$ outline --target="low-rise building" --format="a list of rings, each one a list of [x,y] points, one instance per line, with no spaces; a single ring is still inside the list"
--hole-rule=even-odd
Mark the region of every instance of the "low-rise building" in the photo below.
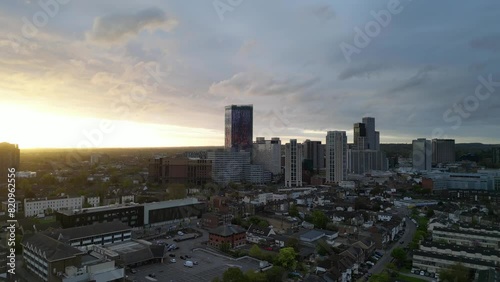
[[[500,235],[478,231],[466,230],[459,230],[448,228],[443,228],[437,227],[433,229],[432,235],[433,241],[443,241],[449,243],[465,246],[478,246],[495,249],[497,250],[500,249]]]
[[[75,197],[71,197],[64,197],[50,198],[46,197],[44,198],[30,199],[28,198],[24,199],[24,209],[25,217],[29,217],[33,216],[42,215],[56,211],[64,210],[68,210],[81,209],[83,205],[84,201],[84,196]]]
[[[225,226],[220,226],[216,228],[209,231],[209,240],[208,245],[214,247],[218,248],[224,243],[228,243],[231,248],[242,246],[246,244],[246,230],[239,226],[235,225],[223,225]]]

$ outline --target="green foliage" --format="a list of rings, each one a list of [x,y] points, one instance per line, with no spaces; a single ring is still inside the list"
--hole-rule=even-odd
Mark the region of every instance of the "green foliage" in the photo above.
[[[377,274],[375,274],[371,276],[369,281],[372,282],[388,282],[390,281],[390,277],[388,273],[384,272],[383,273]]]
[[[246,281],[251,282],[264,282],[268,281],[265,273],[261,272],[256,272],[254,270],[250,270],[245,273],[246,278]]]
[[[267,281],[272,282],[281,282],[284,274],[286,270],[281,267],[277,266],[273,266],[273,267],[265,272],[267,277]]]
[[[399,266],[400,266],[405,263],[406,257],[406,253],[403,248],[395,247],[391,253],[391,256],[396,260],[396,264]]]
[[[329,219],[325,214],[325,213],[319,210],[314,210],[311,216],[312,218],[312,222],[316,228],[325,229],[330,220]]]
[[[222,282],[241,282],[248,281],[246,278],[245,274],[240,270],[242,269],[235,267],[230,268],[224,272]]]
[[[435,215],[435,213],[433,209],[429,209],[426,214],[426,217],[430,219],[431,218]]]
[[[281,249],[278,255],[275,260],[275,264],[279,266],[281,266],[288,270],[293,270],[297,267],[297,263],[296,259],[297,253],[292,247],[286,247]]]
[[[263,254],[261,248],[257,245],[254,244],[251,248],[249,252],[249,255],[252,257],[260,259],[261,258]]]
[[[297,206],[294,204],[293,203],[290,207],[288,212],[290,216],[295,217],[299,217],[299,212]]]
[[[225,252],[223,253],[228,253],[230,251],[231,247],[231,245],[229,243],[225,242],[223,243],[221,243],[219,247],[220,251]]]
[[[170,184],[168,187],[169,200],[170,199],[181,199],[185,198],[187,194],[187,190],[184,184]]]
[[[450,267],[451,268],[446,269],[442,269],[439,273],[439,275],[440,281],[447,282],[465,282],[470,281],[470,276],[471,272],[470,269],[461,264],[455,264]]]
[[[285,241],[285,247],[289,247],[293,248],[298,254],[300,248],[299,245],[299,240],[296,238],[291,237]]]

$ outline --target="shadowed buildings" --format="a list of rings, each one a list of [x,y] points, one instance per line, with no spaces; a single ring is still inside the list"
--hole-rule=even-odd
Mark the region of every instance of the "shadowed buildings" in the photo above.
[[[231,105],[225,107],[225,149],[231,151],[246,151],[251,152],[253,144],[253,105]]]
[[[17,144],[11,144],[4,142],[0,144],[0,185],[7,183],[8,169],[11,168],[19,169],[20,155],[20,150]]]

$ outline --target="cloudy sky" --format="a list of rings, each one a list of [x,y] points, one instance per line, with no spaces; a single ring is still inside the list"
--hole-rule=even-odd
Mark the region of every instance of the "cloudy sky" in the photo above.
[[[346,130],[351,141],[353,123],[360,122],[363,116],[374,116],[383,143],[394,142],[408,143],[416,137],[449,137],[461,142],[500,143],[500,32],[499,28],[500,6],[499,1],[412,1],[408,0],[354,1],[266,1],[262,0],[170,1],[159,0],[123,1],[18,0],[1,2],[0,8],[0,140],[18,144],[22,147],[123,147],[223,145],[224,106],[232,104],[254,104],[254,136],[323,140],[327,130]]]

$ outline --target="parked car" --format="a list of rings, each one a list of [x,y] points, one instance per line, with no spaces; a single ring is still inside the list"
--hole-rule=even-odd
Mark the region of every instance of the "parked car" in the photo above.
[[[404,241],[400,241],[400,244],[404,244]]]
[[[191,256],[187,255],[183,256],[187,259],[191,258]]]
[[[180,256],[180,259],[185,260],[187,259],[183,256]]]
[[[193,261],[194,266],[195,265],[198,265],[198,261]]]
[[[171,257],[175,257],[175,254],[172,253],[168,255]]]
[[[181,231],[177,231],[179,232],[177,233],[179,236],[183,236],[185,234]]]
[[[133,274],[136,274],[137,272],[137,270],[132,268],[131,270],[130,268],[130,272]]]
[[[176,259],[172,258],[170,261],[170,262],[175,263],[176,263]]]
[[[152,273],[148,275],[149,277],[154,278],[157,276],[153,273]]]
[[[193,263],[192,261],[186,261],[184,264],[185,267],[189,267],[192,268],[194,264]]]

